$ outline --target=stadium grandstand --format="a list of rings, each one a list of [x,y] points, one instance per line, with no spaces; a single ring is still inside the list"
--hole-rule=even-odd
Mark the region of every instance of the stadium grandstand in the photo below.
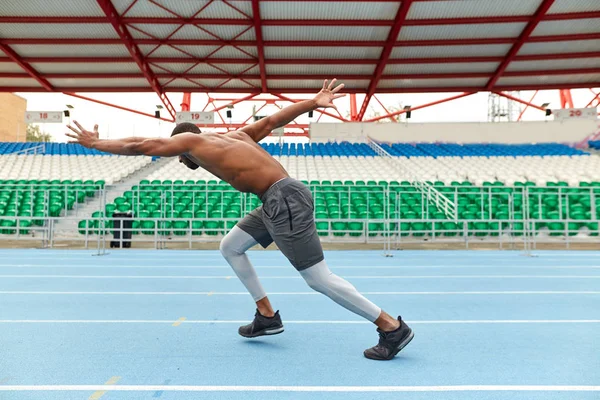
[[[600,3],[596,0],[386,0],[370,1],[196,0],[21,0],[0,4],[0,91],[2,95],[55,93],[159,122],[170,130],[183,121],[224,134],[267,117],[260,110],[296,104],[321,90],[324,79],[337,78],[347,96],[335,101],[349,110],[346,116],[336,108],[320,109],[275,131],[258,145],[311,190],[317,234],[336,273],[354,275],[356,285],[390,308],[400,304],[399,295],[415,296],[407,303],[426,314],[418,326],[433,348],[443,333],[469,337],[490,351],[482,361],[461,339],[451,338],[453,350],[414,350],[400,370],[374,369],[332,349],[322,340],[324,371],[302,350],[259,343],[255,348],[236,344],[235,366],[224,360],[223,349],[206,350],[209,358],[200,363],[202,352],[190,351],[189,365],[178,365],[145,336],[159,337],[155,324],[176,329],[198,326],[220,346],[227,346],[220,329],[247,316],[229,317],[219,298],[235,309],[242,287],[216,251],[226,234],[262,202],[257,194],[242,193],[203,168],[189,170],[177,158],[115,155],[73,143],[27,141],[24,124],[71,124],[70,111],[49,103],[44,111],[25,110],[22,97],[5,97],[0,111],[0,207],[0,273],[0,332],[11,323],[19,334],[33,337],[30,349],[11,333],[5,336],[8,360],[0,360],[0,399],[5,390],[11,398],[147,398],[181,394],[187,398],[233,398],[242,391],[247,398],[264,398],[265,393],[297,399],[318,395],[324,398],[363,398],[374,393],[385,399],[424,391],[424,398],[478,398],[491,391],[500,399],[525,399],[531,391],[546,399],[591,399],[600,394],[597,355],[593,340],[600,318],[598,275],[600,202]],[[488,122],[412,122],[410,118],[423,110],[483,94],[488,94]],[[289,306],[300,303],[294,296],[308,293],[293,284],[298,277],[281,267],[285,260],[274,252],[254,252],[270,278],[292,283],[274,298]],[[48,328],[50,339],[71,338],[86,356],[79,369],[74,355],[63,364],[39,332],[31,333],[24,322]],[[156,296],[202,295],[211,311],[198,312],[175,301],[150,301],[157,314],[126,296]],[[143,93],[161,103],[154,112],[98,99],[103,94]],[[383,95],[437,93],[439,100],[388,110]],[[520,325],[518,350],[489,332],[492,323],[505,330],[503,323]],[[86,325],[96,324],[120,346],[132,346],[128,360],[115,358],[129,350],[107,350],[99,333],[90,333]],[[335,323],[347,328],[359,323],[328,304],[324,309],[340,320],[323,326],[331,339]],[[290,325],[310,328],[321,323],[308,312],[295,314]],[[231,122],[233,107],[257,105],[245,121]],[[265,364],[263,351],[273,358],[273,366],[264,366],[274,380],[266,380],[251,366]],[[97,309],[120,307],[108,294],[123,301],[124,317]],[[59,375],[56,380],[34,363],[16,359],[41,360]],[[541,104],[543,92],[560,96],[560,104]],[[575,89],[585,90],[590,102],[573,101]],[[568,345],[547,336],[551,323]],[[219,283],[199,290],[191,283],[219,279]],[[538,120],[522,121],[525,112],[539,114]],[[191,331],[177,339],[191,347]],[[76,331],[54,332],[60,322]],[[66,294],[86,298],[74,306]],[[308,307],[317,311],[321,305],[311,298]],[[170,342],[164,352],[181,351]],[[101,345],[115,360],[98,353]],[[463,333],[472,325],[479,336]],[[133,332],[119,324],[143,327]],[[488,252],[450,251],[485,248]],[[561,279],[566,264],[574,269]],[[300,371],[295,361],[313,368]],[[389,380],[390,372],[407,378]],[[120,327],[109,332],[104,323]],[[572,328],[580,342],[567,334]],[[132,342],[140,335],[140,349]],[[382,112],[368,115],[374,106]]]

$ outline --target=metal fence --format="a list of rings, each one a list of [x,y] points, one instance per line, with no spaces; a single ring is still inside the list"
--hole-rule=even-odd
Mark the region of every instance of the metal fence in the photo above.
[[[496,243],[499,247],[519,245],[531,248],[540,243],[559,243],[569,247],[571,243],[599,243],[598,218],[600,187],[552,187],[452,186],[438,187],[439,193],[457,205],[457,219],[449,219],[427,193],[410,186],[340,185],[316,185],[311,185],[318,231],[323,242],[379,244],[386,250],[410,243],[461,243],[467,248],[474,243]],[[195,243],[217,242],[243,216],[261,203],[256,196],[226,189],[215,189],[213,185],[166,185],[162,184],[133,187],[86,187],[72,190],[68,187],[39,190],[32,186],[11,186],[10,190],[0,187],[0,239],[26,241],[50,247],[67,242],[90,248],[104,249],[113,239],[115,220],[122,228],[125,218],[113,218],[111,212],[131,210],[136,220],[131,229],[120,228],[119,246],[123,243],[123,232],[129,230],[132,234],[131,243],[162,249],[173,243],[192,248]],[[130,203],[122,206],[107,202],[107,193],[130,192]],[[9,207],[25,215],[5,215]],[[12,205],[2,197],[3,192],[10,192]],[[53,204],[62,210],[57,214]]]

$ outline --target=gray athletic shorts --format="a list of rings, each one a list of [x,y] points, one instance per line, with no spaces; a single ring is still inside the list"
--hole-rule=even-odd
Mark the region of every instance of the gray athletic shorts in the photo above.
[[[300,271],[309,268],[324,259],[322,248],[316,229],[314,218],[314,204],[310,190],[301,182],[291,178],[285,178],[271,186],[261,198],[263,205],[254,210],[238,223],[237,226],[252,236],[259,244],[265,248],[274,242],[295,268]]]

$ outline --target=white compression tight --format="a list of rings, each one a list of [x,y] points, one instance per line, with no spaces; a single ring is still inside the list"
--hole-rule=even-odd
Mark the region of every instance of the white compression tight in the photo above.
[[[324,260],[300,272],[301,275],[311,288],[325,295],[346,309],[372,322],[380,316],[381,309],[360,294],[353,285],[331,272]],[[267,296],[259,280],[255,270],[248,258],[246,251],[258,243],[247,233],[236,226],[229,232],[221,242],[220,249],[222,254],[252,296],[255,302]]]

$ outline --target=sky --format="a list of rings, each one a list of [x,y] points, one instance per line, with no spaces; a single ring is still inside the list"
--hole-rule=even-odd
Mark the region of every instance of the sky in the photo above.
[[[100,137],[112,139],[131,136],[154,137],[168,137],[175,124],[109,107],[59,93],[16,93],[20,96],[27,98],[27,111],[64,111],[67,104],[72,105],[71,120],[76,120],[85,127],[91,129],[95,123],[99,124]],[[418,123],[437,122],[488,122],[488,93],[479,93],[467,97],[412,112],[410,122]],[[153,93],[86,93],[84,96],[153,114],[161,103],[157,95]],[[387,107],[401,108],[406,105],[416,106],[452,96],[459,93],[433,93],[411,94],[389,94],[377,95],[378,99]],[[245,102],[236,104],[232,112],[231,123],[241,123],[251,116],[253,104],[259,107],[262,103]],[[63,124],[41,124],[42,130],[51,134],[54,141],[63,142],[69,140],[64,135],[69,118],[63,118]],[[560,108],[559,90],[539,92],[532,103],[539,105],[550,102],[550,108]],[[585,107],[594,96],[589,89],[574,89],[571,91],[575,107]],[[192,96],[191,111],[202,111],[207,103],[207,94],[195,93]],[[547,118],[543,112],[530,108],[524,113],[522,121],[530,121],[543,120]],[[336,105],[343,116],[349,115],[349,96],[336,100]],[[181,109],[182,93],[169,93],[168,97],[177,110]],[[373,98],[367,117],[376,113],[385,113]],[[311,120],[306,114],[296,120],[300,123],[316,122],[318,115],[316,112]],[[515,95],[529,102],[534,91],[523,91]],[[258,114],[269,115],[279,110],[274,106],[266,106]],[[213,94],[214,98],[238,98],[246,95]],[[323,117],[320,122],[337,122],[329,117]],[[356,95],[359,109],[364,96]],[[310,95],[289,95],[295,98],[310,98]],[[161,112],[163,117],[168,117],[168,112],[164,108]],[[227,104],[226,101],[215,102],[219,106]],[[513,108],[525,107],[513,102]],[[215,121],[220,122],[219,116],[215,115]],[[290,103],[280,102],[283,107]],[[211,110],[211,105],[206,110]]]

